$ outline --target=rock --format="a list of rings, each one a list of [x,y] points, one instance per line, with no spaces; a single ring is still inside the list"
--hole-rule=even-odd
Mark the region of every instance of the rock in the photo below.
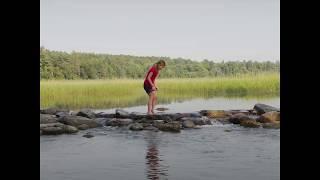
[[[231,113],[229,113],[223,110],[209,110],[206,112],[206,116],[210,117],[211,118],[223,118],[231,116]]]
[[[280,129],[280,122],[277,122],[277,121],[273,123],[263,123],[262,126],[263,128],[274,129]]]
[[[181,120],[182,122],[188,120],[194,121],[192,122],[196,125],[205,125],[212,124],[210,120],[211,119],[209,119],[205,116],[204,116],[200,118],[198,117],[185,117],[181,118]]]
[[[152,126],[146,126],[148,127],[144,127],[143,130],[147,130],[154,131],[156,132],[160,130],[156,127]]]
[[[40,130],[40,135],[42,135],[42,130]]]
[[[231,122],[230,123],[229,118],[218,118],[213,120],[217,120],[215,121],[219,122],[223,124],[230,124]]]
[[[197,126],[193,127],[193,129],[201,129],[201,127],[200,126]]]
[[[81,130],[85,130],[91,128],[86,124],[82,124],[78,126],[78,129]]]
[[[255,121],[256,120],[243,120],[242,122],[241,120],[240,126],[252,128],[257,128],[261,126],[261,124],[260,123]]]
[[[114,118],[97,118],[92,120],[94,120],[94,121],[102,126],[104,126],[107,122],[108,121],[109,121]]]
[[[272,111],[265,113],[260,116],[261,117],[257,119],[258,122],[265,123],[273,123],[277,121],[280,121],[280,112]]]
[[[42,130],[42,134],[45,135],[55,135],[62,134],[64,133],[64,129],[61,127],[46,127],[48,128],[43,128]]]
[[[56,123],[52,123],[40,124],[40,130],[43,130],[44,128],[51,127],[61,127],[65,125],[63,124],[58,122]]]
[[[156,128],[157,126],[157,125],[166,123],[163,121],[165,120],[153,120],[153,124],[154,124]]]
[[[130,130],[137,131],[143,130],[144,127],[139,123],[135,123],[131,124],[128,126]]]
[[[129,117],[130,113],[121,109],[116,109],[116,117],[120,116]]]
[[[90,133],[86,133],[88,134],[83,135],[83,137],[90,138],[95,137]]]
[[[77,131],[79,130],[75,127],[69,125],[65,125],[64,127],[63,125],[64,133],[70,134],[79,132]]]
[[[80,116],[92,119],[95,118],[95,114],[92,110],[88,109],[83,109],[81,110],[75,115]]]
[[[59,122],[58,121],[58,119],[55,115],[45,114],[40,114],[40,124],[55,123]]]
[[[156,108],[157,111],[163,111],[170,110],[168,108],[160,107],[161,108]]]
[[[171,122],[162,124],[160,124],[158,125],[158,129],[162,131],[178,132],[180,132],[181,127],[180,122],[176,121]]]
[[[95,114],[95,117],[100,118],[115,118],[116,116],[116,114],[110,114],[102,112]]]
[[[231,132],[233,130],[225,129],[227,130],[223,130],[226,132]]]
[[[56,115],[56,117],[60,117],[58,118],[70,115],[72,113],[66,112],[57,112]]]
[[[40,130],[41,130],[43,135],[54,135],[63,134],[65,132],[64,127],[65,125],[61,123],[48,123],[46,124],[40,124]]]
[[[254,120],[252,119],[246,115],[242,113],[237,113],[239,114],[232,115],[229,119],[230,122],[234,124],[240,124],[242,121],[247,120]]]
[[[194,128],[195,127],[195,123],[194,125],[193,121],[189,120],[186,120],[182,122],[182,127],[187,128]]]
[[[118,119],[115,118],[111,119],[112,120],[106,122],[106,126],[125,126],[130,124],[134,121],[131,119]]]
[[[69,133],[74,133],[78,132],[78,129],[75,127],[67,125],[60,123],[48,123],[46,124],[40,124],[40,133],[42,133],[44,135],[54,135],[66,133],[71,134]]]
[[[70,116],[66,116],[59,118],[59,120],[58,121],[67,125],[69,125],[77,127],[83,124],[85,124],[89,126],[89,128],[95,128],[101,126],[100,124],[99,124],[95,121],[91,119],[85,117],[79,116],[74,116],[68,115]]]
[[[268,105],[262,104],[255,104],[254,109],[255,110],[257,111],[258,115],[261,115],[267,112],[274,111],[280,112],[280,109],[278,108],[273,107]]]
[[[51,108],[46,109],[40,110],[40,113],[43,114],[47,114],[56,115],[56,113],[61,112],[69,112],[69,110],[65,109]]]

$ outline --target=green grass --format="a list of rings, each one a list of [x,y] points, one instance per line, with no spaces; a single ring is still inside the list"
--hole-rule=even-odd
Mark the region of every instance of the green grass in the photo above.
[[[40,104],[42,108],[55,107],[74,109],[85,108],[105,108],[126,107],[138,105],[142,105],[147,103],[148,98],[143,89],[143,79],[117,79],[113,80],[49,80],[40,82]],[[168,103],[172,101],[182,100],[194,98],[231,97],[255,98],[260,97],[270,97],[279,96],[280,92],[280,81],[279,74],[262,74],[258,75],[248,75],[233,77],[205,78],[177,79],[158,79],[157,82],[159,88],[158,95],[158,103]]]

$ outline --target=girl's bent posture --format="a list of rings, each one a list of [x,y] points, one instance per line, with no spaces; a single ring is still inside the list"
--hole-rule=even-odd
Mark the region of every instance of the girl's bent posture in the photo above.
[[[147,73],[144,82],[144,88],[147,94],[149,95],[148,108],[147,114],[154,114],[154,109],[156,102],[157,99],[156,92],[158,89],[158,87],[156,85],[155,80],[159,75],[160,72],[165,66],[166,65],[164,60],[160,60],[151,67]]]

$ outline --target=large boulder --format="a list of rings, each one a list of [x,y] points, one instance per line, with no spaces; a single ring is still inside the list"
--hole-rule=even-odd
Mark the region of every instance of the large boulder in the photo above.
[[[229,118],[229,121],[234,124],[239,124],[243,121],[248,120],[254,120],[249,117],[249,116],[242,113],[238,113],[233,115]]]
[[[86,124],[82,124],[76,127],[80,130],[85,130],[91,128]]]
[[[241,120],[240,126],[252,128],[257,128],[261,126],[262,125],[258,122],[254,120],[243,120],[242,122]]]
[[[106,122],[106,126],[126,126],[132,123],[134,121],[131,119],[120,119],[115,118],[111,119],[112,120]]]
[[[280,121],[280,112],[275,111],[271,111],[266,113],[265,113],[260,116],[257,120],[258,122],[265,123],[273,123],[277,121]]]
[[[100,124],[99,124],[95,121],[91,119],[85,117],[79,116],[74,116],[68,115],[70,116],[66,116],[59,118],[59,120],[58,121],[64,124],[73,126],[77,127],[83,124],[85,124],[91,128],[95,128],[101,126]]]
[[[80,116],[92,119],[95,118],[95,114],[92,110],[88,109],[83,109],[81,110],[75,115]]]
[[[113,119],[114,118],[97,118],[93,119],[93,120],[102,126],[103,126],[109,121]]]
[[[46,108],[48,109],[44,109],[40,110],[40,113],[43,114],[48,114],[55,115],[60,112],[71,112],[69,110],[65,109],[51,108]]]
[[[254,109],[255,110],[256,110],[258,115],[261,115],[267,112],[274,111],[280,112],[280,109],[278,108],[263,104],[255,104]]]
[[[144,130],[142,129],[144,128],[142,124],[138,123],[134,123],[132,124],[131,124],[127,127],[131,130],[136,131]]]
[[[58,119],[55,115],[47,114],[40,114],[40,124],[55,123],[59,122],[58,121]]]
[[[157,128],[162,131],[176,132],[180,132],[181,126],[180,122],[178,121],[175,121],[167,123],[159,124]]]

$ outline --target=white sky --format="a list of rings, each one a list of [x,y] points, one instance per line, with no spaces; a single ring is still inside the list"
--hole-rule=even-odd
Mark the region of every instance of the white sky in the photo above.
[[[154,0],[40,0],[40,45],[52,50],[90,52],[112,54],[122,54],[142,56],[166,56],[174,58],[179,57],[195,60],[201,60],[205,59],[217,61],[241,60],[272,61],[280,60],[280,0]]]

